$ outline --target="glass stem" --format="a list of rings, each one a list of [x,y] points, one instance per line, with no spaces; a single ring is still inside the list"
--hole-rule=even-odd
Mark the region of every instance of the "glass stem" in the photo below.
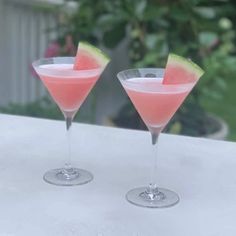
[[[66,123],[66,128],[67,142],[68,154],[65,164],[65,168],[66,170],[70,170],[72,168],[71,165],[71,127],[73,119],[73,117],[67,116],[65,117]]]
[[[158,188],[157,190],[157,156],[158,140],[160,132],[156,133],[155,131],[155,133],[151,133],[152,143],[152,151],[153,149],[152,156],[153,160],[152,162],[151,173],[150,180],[149,184],[148,189],[150,192],[157,192]]]

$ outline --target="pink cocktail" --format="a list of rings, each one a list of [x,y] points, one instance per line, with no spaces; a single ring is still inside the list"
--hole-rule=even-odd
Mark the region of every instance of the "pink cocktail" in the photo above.
[[[150,130],[154,130],[159,129],[160,131],[164,128],[178,108],[182,103],[194,85],[194,83],[191,83],[183,85],[162,85],[162,78],[133,78],[126,82],[122,83],[129,97],[134,105],[135,105],[136,109],[149,129]]]
[[[73,70],[73,64],[54,64],[52,65],[43,65],[38,68],[39,75],[45,86],[48,90],[50,94],[63,112],[75,112],[78,110],[93,87],[100,75],[101,70],[83,72],[83,73]],[[57,72],[57,75],[54,73]]]
[[[146,68],[142,68],[138,69],[132,69],[119,72],[118,77],[127,94],[141,117],[145,123],[151,134],[153,148],[156,148],[157,141],[160,133],[167,124],[197,82],[197,80],[194,80],[186,82],[173,84],[167,84],[163,83],[164,69]],[[128,201],[136,205],[144,207],[157,208],[167,207],[175,205],[179,200],[178,195],[173,191],[163,188],[159,188],[157,185],[156,173],[157,173],[156,157],[154,162],[149,184],[147,187],[141,187],[130,190],[127,194],[126,197]]]
[[[41,59],[33,63],[33,65],[40,78],[47,89],[51,96],[59,107],[65,117],[68,140],[68,157],[64,167],[47,171],[44,176],[45,181],[52,184],[65,186],[85,184],[93,179],[93,177],[91,173],[85,170],[76,168],[71,165],[70,134],[70,130],[72,123],[74,117],[91,90],[99,78],[106,65],[106,63],[102,66],[97,66],[97,68],[82,70],[84,69],[76,70],[74,68],[75,57],[56,57],[54,58],[49,58]]]

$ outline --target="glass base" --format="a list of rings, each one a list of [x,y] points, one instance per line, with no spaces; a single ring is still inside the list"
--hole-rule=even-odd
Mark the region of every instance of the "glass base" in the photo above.
[[[93,179],[93,175],[89,172],[85,170],[76,168],[64,169],[66,168],[58,168],[60,169],[55,169],[47,171],[44,175],[43,178],[46,182],[52,184],[62,186],[67,186],[80,185],[85,184],[89,182]]]
[[[129,202],[133,204],[141,207],[154,208],[164,208],[173,206],[179,202],[179,196],[174,192],[167,189],[161,188],[156,188],[152,190],[149,189],[151,188],[143,187],[139,187],[141,188],[136,188],[131,190],[126,194],[126,198]]]

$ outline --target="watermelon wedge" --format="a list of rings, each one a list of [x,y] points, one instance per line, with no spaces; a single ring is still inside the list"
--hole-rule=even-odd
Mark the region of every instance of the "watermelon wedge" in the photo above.
[[[197,82],[200,77],[204,74],[204,72],[198,65],[194,63],[190,60],[184,58],[174,54],[169,54],[166,67],[165,69],[164,78],[162,83],[165,84],[179,84]]]
[[[108,63],[110,61],[109,57],[104,54],[101,50],[88,43],[84,42],[80,42],[78,46],[77,52],[73,69],[76,70],[88,70],[101,68],[105,68],[105,67]]]

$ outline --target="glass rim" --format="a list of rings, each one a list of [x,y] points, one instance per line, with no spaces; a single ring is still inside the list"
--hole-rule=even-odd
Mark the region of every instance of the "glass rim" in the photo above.
[[[39,59],[32,62],[32,65],[35,70],[41,70],[41,72],[44,72],[53,73],[53,71],[59,71],[52,68],[40,68],[41,65],[60,64],[73,64],[75,60],[75,57],[70,57],[66,56],[64,57],[45,57],[39,58]],[[70,77],[92,73],[92,74],[101,73],[101,70],[102,72],[104,68],[105,67],[101,66],[100,67],[92,69],[91,69],[71,70],[70,73],[71,74],[65,77]],[[64,74],[63,76],[65,76]]]
[[[139,67],[141,68],[136,68],[126,69],[121,71],[117,73],[117,76],[120,81],[128,84],[139,84],[141,83],[133,80],[131,79],[135,78],[150,78],[148,79],[155,78],[159,78],[163,79],[164,71],[165,73],[165,68],[159,67],[161,68],[155,67],[142,67],[144,68]],[[125,78],[125,73],[128,73],[134,71],[147,71],[146,73],[148,74],[148,70],[149,71],[151,75],[151,73],[150,71],[155,71],[160,74],[163,74],[159,76],[158,77],[154,77],[150,76],[151,77],[145,76],[133,76]],[[192,81],[192,82],[183,83],[175,84],[162,84],[162,86],[174,87],[179,86],[184,86],[193,85],[197,82],[196,81]]]

